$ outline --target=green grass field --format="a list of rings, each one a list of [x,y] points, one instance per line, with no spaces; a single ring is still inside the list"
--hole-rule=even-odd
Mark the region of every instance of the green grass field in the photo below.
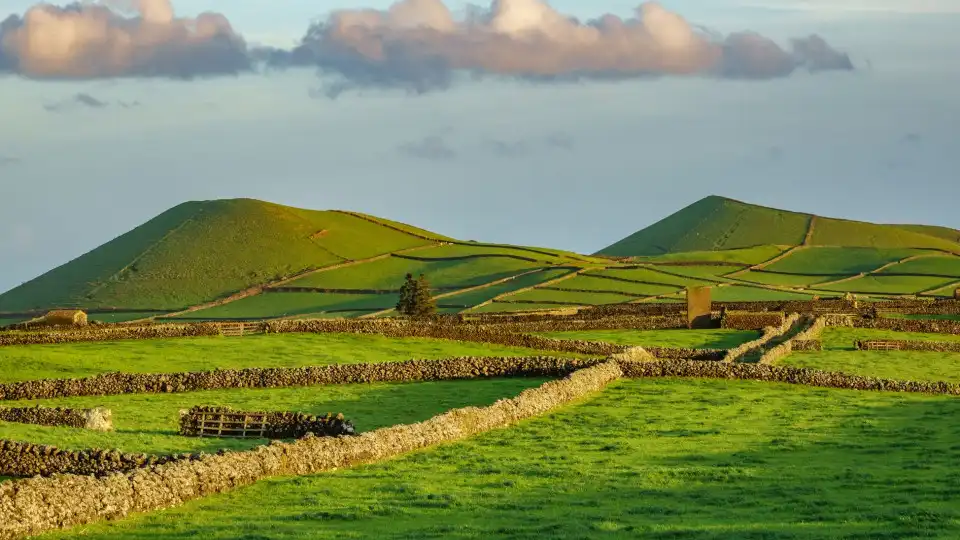
[[[727,538],[784,539],[855,538],[955,538],[960,536],[960,494],[954,466],[960,458],[959,400],[951,397],[858,392],[739,381],[665,379],[622,381],[587,401],[517,426],[376,464],[307,477],[270,479],[234,492],[191,502],[177,508],[79,528],[44,538],[316,538]]]
[[[767,245],[797,245],[803,242],[810,219],[808,215],[752,205],[718,196],[708,196],[645,228],[601,250],[600,254],[618,256],[645,256],[679,252],[726,250]]]
[[[747,301],[801,300],[810,300],[813,295],[795,292],[776,290],[745,286],[738,286],[719,287],[712,288],[711,295],[712,300],[716,302]]]
[[[503,283],[476,290],[448,296],[437,301],[442,304],[473,306],[480,304],[501,295],[540,284],[569,274],[575,271],[569,268],[558,268],[523,275]]]
[[[874,270],[888,263],[897,261],[923,252],[919,250],[907,249],[881,249],[865,247],[813,247],[799,250],[765,268],[765,270],[806,274],[824,274],[853,275]]]
[[[46,378],[74,378],[115,371],[139,373],[193,371],[256,367],[293,367],[342,363],[387,362],[408,360],[416,358],[431,359],[459,356],[532,356],[548,354],[538,350],[465,342],[419,338],[393,338],[364,334],[269,334],[239,338],[213,337],[124,341],[0,347],[0,382]],[[571,353],[555,353],[554,356],[575,357]]]
[[[958,250],[958,244],[954,241],[947,240],[938,236],[926,234],[892,225],[885,225],[828,218],[817,218],[815,228],[811,241],[813,245],[834,246],[857,246],[881,248],[933,248],[954,252]]]
[[[600,305],[622,303],[637,299],[636,296],[623,294],[596,292],[584,292],[538,289],[532,289],[504,298],[504,301],[515,302],[521,301],[538,303],[543,302],[555,302],[572,305]],[[557,286],[565,286],[565,282]]]
[[[107,306],[150,309],[176,309],[208,301],[251,286],[348,259],[357,259],[430,243],[424,240],[342,213],[309,211],[245,199],[186,203],[163,214],[139,228],[54,271],[0,296],[0,310],[20,310],[59,304],[81,303],[86,306]]]
[[[760,245],[753,247],[712,251],[694,251],[671,253],[647,257],[639,257],[640,260],[652,262],[707,262],[705,261],[743,263],[748,265],[759,264],[775,257],[784,251],[783,246],[773,245]]]
[[[824,351],[797,352],[785,358],[782,364],[787,365],[887,378],[960,382],[960,353],[944,353],[913,351],[856,351],[853,343],[858,339],[892,339],[938,341],[960,341],[960,335],[912,333],[870,329],[859,329],[830,327],[825,330],[823,336]]]
[[[132,312],[110,313],[94,313],[88,314],[88,320],[93,321],[97,321],[107,323],[117,323],[126,322],[153,317],[164,314],[166,312],[147,311],[142,312]]]
[[[752,331],[745,331],[725,329],[719,329],[687,330],[683,329],[671,330],[641,330],[620,329],[616,330],[595,330],[552,332],[538,333],[538,335],[563,339],[573,339],[593,341],[601,341],[625,345],[635,345],[651,347],[707,348],[725,349],[736,347],[741,344],[759,338],[759,333]]]
[[[827,277],[821,276],[791,275],[768,273],[756,271],[750,271],[736,276],[736,280],[767,285],[781,286],[786,287],[801,287],[814,286],[818,283],[844,278],[844,275],[839,275]]]
[[[332,385],[300,388],[240,389],[169,394],[145,394],[2,402],[3,407],[20,407],[35,406],[85,408],[103,406],[112,410],[115,431],[104,433],[83,429],[0,422],[0,440],[20,440],[72,449],[113,448],[123,451],[162,454],[199,451],[214,452],[220,448],[243,449],[267,443],[265,439],[229,439],[182,437],[177,434],[179,411],[197,405],[224,405],[247,411],[271,410],[296,411],[310,414],[343,413],[361,432],[402,423],[419,422],[453,408],[468,406],[486,406],[505,396],[513,396],[525,389],[541,385],[546,379],[534,378],[505,378],[467,381],[447,381],[389,384]]]
[[[880,275],[887,273],[920,274],[933,274],[938,275],[953,276],[956,280],[960,280],[960,257],[954,256],[930,256],[908,261],[888,268],[880,272]]]
[[[189,313],[181,318],[214,320],[219,319],[262,319],[306,315],[330,311],[373,310],[394,308],[400,294],[358,294],[299,292],[268,292],[207,309]]]
[[[540,265],[510,258],[491,258],[428,262],[392,257],[383,260],[316,273],[284,285],[292,287],[311,287],[331,289],[384,289],[397,290],[402,286],[405,274],[426,275],[432,287],[449,287],[466,288],[491,282],[537,268]],[[421,251],[413,252],[419,256]]]
[[[609,268],[601,270],[586,272],[574,279],[580,279],[595,275],[606,276],[642,282],[663,284],[678,287],[694,286],[709,283],[695,278],[672,275],[676,269],[701,268],[699,267],[674,267],[664,267],[662,272],[653,267],[647,268]],[[725,268],[727,272],[734,269],[729,267],[708,267],[715,270]]]
[[[829,285],[821,285],[817,288],[834,291],[873,294],[913,294],[932,289],[936,289],[951,282],[956,281],[949,278],[926,276],[886,276],[877,274],[866,276],[845,282]]]
[[[655,296],[677,291],[681,288],[676,286],[655,285],[600,278],[589,274],[576,276],[557,285],[561,288],[596,291],[617,292],[622,292],[636,297]]]
[[[495,302],[467,312],[468,313],[512,313],[534,311],[553,311],[567,309],[572,306],[567,306],[552,304],[518,303],[516,304],[505,302]]]

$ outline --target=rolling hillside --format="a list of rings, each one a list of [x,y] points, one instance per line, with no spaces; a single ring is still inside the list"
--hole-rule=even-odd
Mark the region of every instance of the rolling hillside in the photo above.
[[[960,245],[950,241],[956,231],[942,227],[877,225],[765,208],[718,197],[707,197],[590,257],[555,249],[460,241],[409,225],[355,212],[305,210],[248,199],[189,202],[177,206],[96,249],[0,296],[0,326],[15,323],[54,307],[81,307],[96,321],[119,322],[149,318],[173,320],[235,320],[314,317],[362,317],[392,315],[405,273],[425,274],[430,280],[440,313],[475,313],[562,310],[609,304],[682,301],[687,287],[710,285],[716,301],[804,299],[855,294],[865,299],[904,296],[952,297],[960,281]]]
[[[960,253],[960,233],[949,228],[915,225],[884,225],[830,218],[754,205],[718,196],[709,196],[599,251],[598,255],[622,257],[652,256],[699,251],[717,251],[766,246],[795,246],[800,245],[887,248],[917,248],[938,250],[951,253]]]

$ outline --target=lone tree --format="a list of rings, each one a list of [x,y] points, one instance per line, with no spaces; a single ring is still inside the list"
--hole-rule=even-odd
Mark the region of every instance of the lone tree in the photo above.
[[[424,275],[420,274],[419,278],[415,280],[412,275],[408,273],[405,278],[405,282],[400,290],[400,296],[396,308],[399,313],[406,316],[414,318],[423,318],[431,316],[435,313],[436,309],[435,302],[431,294],[429,283]]]

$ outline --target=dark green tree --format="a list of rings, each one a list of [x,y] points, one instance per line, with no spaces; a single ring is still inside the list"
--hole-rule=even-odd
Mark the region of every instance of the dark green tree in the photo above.
[[[414,318],[424,318],[432,316],[436,310],[435,302],[432,296],[429,283],[424,274],[421,274],[418,279],[414,280],[412,274],[407,274],[405,278],[405,282],[400,290],[400,296],[396,308],[398,312],[402,315]]]
[[[405,282],[401,287],[398,302],[395,309],[402,315],[409,315],[412,313],[413,305],[413,299],[417,284],[413,277],[409,272],[405,277]]]

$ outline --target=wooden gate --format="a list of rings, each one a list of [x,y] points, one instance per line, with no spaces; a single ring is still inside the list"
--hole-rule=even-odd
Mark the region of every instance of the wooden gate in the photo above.
[[[266,413],[248,413],[201,412],[192,413],[198,426],[197,437],[253,438],[264,438],[268,426]]]
[[[220,330],[222,335],[232,337],[240,337],[245,335],[264,334],[264,324],[255,322],[239,322],[235,323],[220,323]]]

